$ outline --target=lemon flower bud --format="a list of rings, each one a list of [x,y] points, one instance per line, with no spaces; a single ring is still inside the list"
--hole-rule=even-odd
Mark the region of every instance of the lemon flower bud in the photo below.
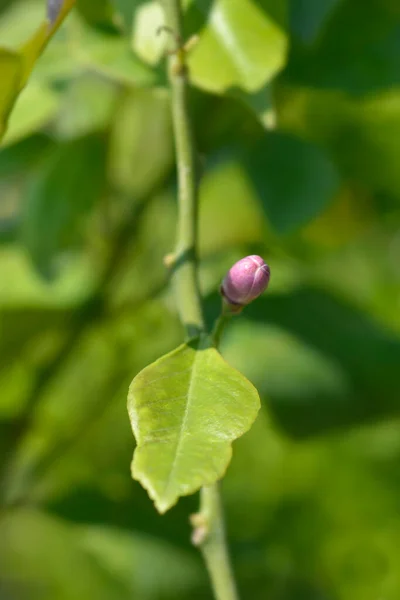
[[[256,255],[250,255],[240,260],[232,266],[222,282],[221,292],[227,304],[239,309],[251,302],[263,293],[269,284],[270,276],[270,268],[260,256]]]

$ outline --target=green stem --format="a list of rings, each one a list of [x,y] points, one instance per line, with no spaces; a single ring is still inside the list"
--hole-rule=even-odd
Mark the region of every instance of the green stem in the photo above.
[[[228,555],[225,531],[223,511],[218,484],[211,486],[202,488],[201,492],[200,511],[198,514],[193,516],[193,523],[195,527],[193,535],[193,542],[198,545],[202,553],[211,581],[216,600],[237,600],[239,599],[234,576]]]
[[[227,323],[233,315],[229,313],[223,311],[219,317],[216,321],[213,330],[212,337],[214,345],[217,349],[220,345],[221,337],[224,329]]]
[[[202,309],[201,295],[198,280],[198,180],[188,98],[188,72],[186,62],[186,52],[183,46],[182,14],[180,0],[163,0],[166,20],[166,31],[171,35],[171,52],[169,62],[169,75],[171,92],[172,114],[177,162],[179,188],[178,193],[178,217],[177,240],[174,257],[172,262],[173,280],[176,290],[179,313],[188,338],[198,335],[205,332],[205,324]],[[216,600],[237,600],[236,588],[230,564],[224,530],[224,523],[218,485],[201,489],[201,498],[200,513],[193,518],[194,529],[193,541],[201,550],[209,573]]]
[[[182,48],[182,21],[180,4],[179,0],[164,0],[167,30],[171,37],[172,45],[169,63],[169,73],[172,101],[172,114],[178,174],[178,217],[177,240],[173,262],[173,278],[176,289],[178,305],[181,320],[185,327],[188,338],[198,335],[205,330],[198,279],[197,261],[198,185],[198,179],[196,165],[196,156],[194,146],[188,99],[188,83],[187,70],[185,62],[185,52]]]

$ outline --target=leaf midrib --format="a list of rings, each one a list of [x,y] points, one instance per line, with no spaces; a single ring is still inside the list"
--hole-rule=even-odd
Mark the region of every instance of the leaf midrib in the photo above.
[[[166,496],[169,490],[177,464],[179,455],[180,455],[184,437],[184,432],[186,428],[188,417],[190,410],[192,392],[192,388],[194,384],[196,372],[197,372],[197,365],[199,361],[197,354],[201,344],[200,341],[195,351],[195,357],[193,363],[192,373],[189,384],[188,393],[188,401],[186,404],[185,410],[180,428],[174,457],[172,465],[170,470],[168,476],[165,486],[163,495]]]

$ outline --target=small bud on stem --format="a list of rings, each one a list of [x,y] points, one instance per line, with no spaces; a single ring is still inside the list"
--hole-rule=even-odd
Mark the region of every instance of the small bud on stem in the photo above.
[[[240,260],[233,265],[222,282],[221,293],[226,303],[233,312],[239,312],[242,308],[250,303],[264,292],[268,285],[270,278],[270,268],[259,255],[251,255]]]

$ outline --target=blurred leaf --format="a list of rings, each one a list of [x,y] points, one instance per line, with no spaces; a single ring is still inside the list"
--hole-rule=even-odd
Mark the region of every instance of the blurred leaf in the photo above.
[[[46,20],[40,25],[34,35],[24,42],[20,49],[24,64],[24,68],[20,84],[21,89],[25,86],[37,60],[54,34],[55,34],[64,19],[75,4],[75,0],[63,0],[62,4],[56,19],[52,25]]]
[[[369,190],[392,195],[396,198],[400,199],[400,176],[397,163],[397,157],[400,146],[400,94],[395,88],[376,94],[371,94],[363,98],[351,98],[336,91],[323,91],[310,88],[286,88],[285,99],[280,113],[282,127],[327,147],[344,175],[351,180],[358,182]]]
[[[400,338],[372,321],[364,312],[329,293],[316,288],[301,287],[290,293],[263,296],[247,307],[241,318],[255,326],[265,325],[264,335],[260,329],[255,332],[251,329],[258,358],[257,362],[250,360],[246,354],[249,344],[242,339],[240,353],[228,344],[226,348],[228,358],[250,378],[263,394],[271,395],[271,402],[267,398],[267,403],[280,423],[290,434],[301,437],[320,433],[340,427],[356,426],[365,421],[397,415],[400,386],[397,374],[397,366],[400,360]],[[220,297],[216,294],[209,297],[206,305],[208,322],[211,324],[220,311]],[[276,334],[266,326],[283,330],[276,342]],[[258,335],[261,343],[269,347],[264,351],[260,348],[257,353]],[[290,347],[285,332],[294,337]],[[302,353],[301,357],[296,358],[296,352]]]
[[[54,260],[59,252],[80,240],[84,230],[84,218],[100,198],[104,188],[105,166],[106,155],[104,141],[101,136],[90,136],[62,144],[47,160],[45,165],[31,181],[24,203],[21,230],[21,241],[28,251],[36,267],[46,276],[51,276],[54,266]]]
[[[0,49],[0,74],[2,83],[0,90],[0,140],[5,133],[9,116],[14,103],[17,99],[20,92],[26,84],[35,63],[51,37],[56,31],[63,19],[72,7],[76,0],[64,0],[61,10],[54,24],[50,26],[47,20],[43,22],[34,34],[20,47],[13,50]],[[49,104],[43,106],[43,97],[42,102],[37,105],[36,112],[36,119],[39,112],[43,120],[43,114],[49,110]]]
[[[140,58],[149,64],[153,65],[157,64],[162,57],[165,49],[165,38],[160,33],[160,28],[164,23],[164,15],[161,3],[156,0],[142,2],[134,11],[134,24],[132,36],[132,44],[135,51]]]
[[[128,410],[137,445],[132,466],[132,476],[140,481],[154,501],[159,512],[163,513],[173,506],[181,495],[189,495],[204,485],[210,485],[222,476],[230,460],[231,454],[231,442],[247,431],[255,419],[259,408],[257,391],[241,374],[230,367],[210,344],[208,338],[199,338],[188,344],[183,345],[146,368],[135,377],[130,387],[128,399]]]
[[[173,248],[176,222],[176,202],[171,192],[166,192],[155,197],[149,204],[143,215],[140,229],[127,246],[125,257],[120,266],[112,275],[110,282],[110,302],[115,312],[128,308],[158,294],[167,287],[168,277],[163,260],[165,256]],[[161,306],[161,313],[166,308]]]
[[[116,187],[126,193],[141,196],[147,193],[148,188],[153,186],[155,181],[162,179],[173,163],[173,143],[170,118],[170,104],[169,97],[164,91],[151,89],[136,89],[131,91],[127,91],[120,98],[112,127],[110,139],[110,177]],[[153,151],[157,146],[157,152]]]
[[[146,0],[114,0],[114,3],[122,19],[127,33],[130,34],[132,26],[132,22],[136,15],[137,11],[142,4],[146,2]]]
[[[112,32],[115,31],[115,4],[113,0],[77,0],[77,8],[86,21],[93,26]]]
[[[161,540],[146,536],[141,536],[119,531],[107,530],[103,527],[89,528],[83,538],[84,547],[96,558],[100,565],[118,576],[118,580],[125,583],[131,593],[130,597],[140,600],[183,600],[188,597],[194,600],[203,600],[208,596],[207,592],[208,588],[205,575],[198,557],[188,552],[188,543],[183,550]]]
[[[344,90],[354,94],[363,94],[376,90],[393,87],[400,83],[400,15],[379,0],[343,0],[326,24],[323,34],[314,46],[307,52],[295,52],[291,57],[286,75],[292,80],[316,87]]]
[[[0,245],[5,244],[5,245],[15,241],[17,237],[18,223],[16,218],[9,217],[11,218],[0,218]]]
[[[33,82],[26,87],[18,97],[9,121],[7,131],[3,139],[2,145],[7,145],[12,144],[32,134],[53,119],[59,107],[60,97],[48,87]]]
[[[188,57],[192,81],[201,88],[220,93],[236,87],[249,92],[255,92],[269,81],[285,64],[287,41],[285,30],[286,16],[286,3],[279,0],[220,0],[214,2],[208,0],[192,0],[187,11],[188,26],[192,32],[200,34],[200,40]]]
[[[203,256],[209,255],[231,247],[260,242],[264,237],[265,223],[262,210],[258,204],[256,195],[243,167],[243,161],[228,154],[211,164],[200,185],[200,212],[199,219],[200,241],[200,251]]]
[[[363,401],[362,395],[352,389],[347,372],[333,359],[288,331],[271,324],[253,323],[245,316],[227,332],[222,347],[223,354],[232,365],[245,374],[257,388],[264,402],[264,406],[285,432],[298,438],[319,434],[357,421],[359,406]],[[248,350],[251,346],[252,352]]]
[[[187,548],[190,535],[190,527],[187,516],[196,509],[197,499],[193,497],[185,498],[165,515],[158,515],[154,510],[145,492],[139,485],[134,486],[131,481],[124,480],[126,487],[121,485],[117,493],[115,488],[101,489],[106,486],[89,487],[88,484],[74,487],[62,495],[45,502],[46,510],[53,514],[76,523],[94,525],[105,525],[113,528],[140,533],[165,540],[177,547]],[[130,475],[126,470],[127,479]],[[118,483],[123,482],[121,477]]]
[[[28,170],[44,157],[43,156],[53,147],[54,143],[47,135],[37,133],[6,147],[0,148],[0,177],[9,177]]]
[[[154,71],[135,55],[127,38],[91,28],[82,22],[74,20],[71,30],[71,37],[74,52],[81,65],[124,85],[137,86],[147,86],[155,84],[159,78],[158,74]]]
[[[98,75],[87,74],[83,76],[79,76],[72,80],[63,92],[60,109],[53,127],[59,139],[69,139],[107,130],[115,114],[115,109],[118,104],[119,91],[117,86]]]
[[[281,233],[289,233],[305,224],[320,213],[333,198],[339,189],[340,182],[339,177],[333,164],[321,149],[298,138],[284,134],[271,132],[263,137],[246,158],[247,170],[258,193],[267,215],[274,229]]]
[[[100,319],[98,313],[86,309],[85,313],[67,313],[57,321],[57,314],[49,311],[49,323],[44,310],[43,337],[28,319],[21,316],[21,328],[14,327],[22,340],[19,360],[29,368],[35,382],[39,379],[40,386],[34,386],[28,399],[36,405],[35,414],[20,453],[10,469],[9,486],[10,495],[18,498],[27,496],[37,502],[68,494],[72,488],[90,486],[103,491],[112,499],[129,494],[133,484],[129,474],[129,465],[132,455],[133,440],[126,409],[126,395],[132,376],[161,355],[175,347],[180,341],[181,330],[176,319],[172,318],[160,301],[145,303],[141,301],[124,310],[117,309],[114,319]],[[50,354],[52,339],[56,333],[62,340],[54,354]],[[4,318],[10,317],[17,323],[18,315],[5,311]],[[28,334],[28,342],[23,337],[24,324]],[[5,332],[12,332],[12,319]],[[14,353],[19,348],[16,342],[11,348]],[[158,336],[150,336],[149,331],[158,331]],[[71,332],[75,342],[70,346]],[[65,352],[65,339],[69,344]]]
[[[239,89],[232,90],[230,94],[233,98],[237,98],[239,100],[249,109],[255,114],[263,126],[268,130],[273,129],[276,125],[276,115],[275,104],[272,95],[272,88],[271,84],[267,84],[254,93],[249,94]]]
[[[0,90],[0,138],[4,135],[7,119],[14,100],[18,93],[21,74],[22,65],[20,56],[13,52],[1,48],[0,53],[0,79],[1,83]]]
[[[92,291],[99,279],[99,269],[88,257],[81,254],[73,256],[63,267],[59,277],[52,282],[44,281],[32,267],[30,258],[22,244],[4,247],[0,253],[0,276],[2,283],[0,287],[0,307],[6,307],[25,308],[56,309],[74,306],[84,301]],[[19,235],[21,235],[21,227],[19,226]]]
[[[321,29],[325,24],[332,11],[341,0],[289,0],[290,20],[291,29],[304,43],[313,43],[321,32]]]
[[[50,600],[75,600],[86,596],[89,590],[99,600],[119,600],[124,593],[123,587],[113,576],[100,566],[87,550],[82,547],[79,534],[73,531],[60,521],[35,510],[16,510],[1,519],[0,530],[3,542],[0,552],[0,572],[2,581],[8,583],[17,594],[18,598]]]
[[[17,52],[26,42],[34,36],[38,28],[46,21],[46,10],[47,0],[13,0],[1,16],[0,23],[0,38],[2,41],[2,45],[9,49]]]
[[[47,356],[46,348],[53,335],[63,335],[70,327],[73,320],[73,312],[69,309],[30,308],[26,307],[19,310],[15,308],[3,308],[0,312],[0,371],[11,365],[19,359],[24,359],[28,353],[30,365],[38,367],[41,361],[36,359],[41,356]]]
[[[319,399],[316,395],[314,403],[309,403],[308,411],[319,411],[319,428],[323,430],[332,426],[355,424],[363,421],[398,413],[398,400],[400,396],[400,385],[397,372],[400,359],[400,339],[371,321],[360,311],[329,294],[315,289],[304,288],[287,295],[272,295],[258,300],[246,310],[246,317],[257,322],[271,323],[280,326],[319,351],[342,369],[350,386],[349,391],[340,403],[336,403],[334,394],[325,407],[330,406],[329,412],[320,412]],[[287,418],[291,423],[296,424],[295,404],[287,414]],[[298,420],[299,426],[308,422],[304,414],[302,421]],[[315,422],[315,413],[310,418],[310,424]],[[301,405],[296,409],[301,412]]]

